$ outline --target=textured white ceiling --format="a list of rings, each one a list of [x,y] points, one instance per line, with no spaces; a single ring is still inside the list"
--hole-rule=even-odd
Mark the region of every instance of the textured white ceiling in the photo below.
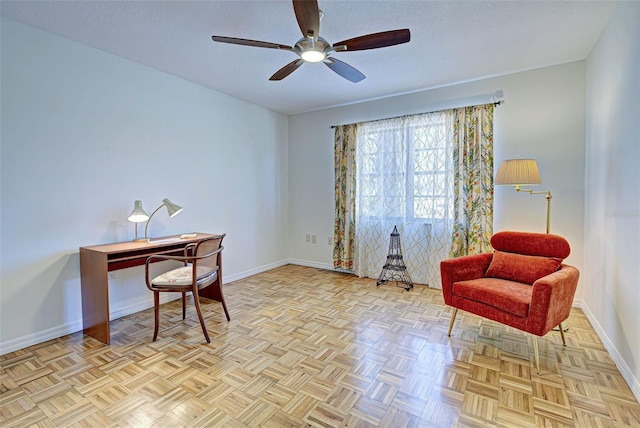
[[[274,72],[297,57],[290,52],[212,42],[211,35],[239,37],[293,46],[301,36],[290,1],[6,1],[0,3],[1,14],[11,19],[116,55],[285,114],[293,114],[547,66],[585,59],[596,42],[616,4],[610,1],[356,1],[318,0],[324,15],[319,33],[330,43],[374,32],[405,28],[411,29],[411,43],[373,50],[335,53],[335,57],[352,65],[367,76],[362,82],[352,83],[342,78],[321,63],[305,64],[281,82],[267,80]]]

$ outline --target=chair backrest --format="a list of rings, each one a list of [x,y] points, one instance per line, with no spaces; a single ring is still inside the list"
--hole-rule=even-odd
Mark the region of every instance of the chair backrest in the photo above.
[[[223,238],[227,235],[222,233],[222,235],[218,235],[199,242],[197,244],[194,253],[195,256],[203,256],[211,253],[215,251],[221,247]],[[197,260],[197,267],[207,267],[213,270],[218,264],[218,258],[219,254],[214,254],[212,256]]]
[[[491,245],[495,250],[500,251],[525,255],[536,256],[552,257],[564,260],[570,253],[570,247],[568,242],[561,236],[550,234],[523,232],[506,231],[495,233],[491,239]]]

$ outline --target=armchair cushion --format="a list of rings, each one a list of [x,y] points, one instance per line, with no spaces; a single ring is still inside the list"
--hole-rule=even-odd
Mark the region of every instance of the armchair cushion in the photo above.
[[[485,277],[515,281],[531,285],[537,280],[558,270],[561,264],[562,260],[554,257],[546,257],[517,254],[499,251],[495,251],[491,262],[485,274]]]
[[[529,314],[529,309],[533,288],[525,284],[504,279],[490,278],[482,278],[478,279],[457,282],[453,284],[453,294],[455,298],[462,298],[486,304],[501,310],[520,317],[527,317]]]
[[[158,276],[151,281],[152,285],[156,287],[192,286],[192,278],[193,266],[185,266],[183,267],[177,268],[162,274]],[[196,269],[198,283],[209,278],[214,279],[217,272],[217,270],[213,270],[208,266],[197,266]]]
[[[570,253],[570,247],[567,241],[561,236],[550,234],[544,234],[525,232],[502,231],[493,235],[491,239],[491,244],[494,250],[526,255],[550,257],[558,258],[562,260],[568,257]]]

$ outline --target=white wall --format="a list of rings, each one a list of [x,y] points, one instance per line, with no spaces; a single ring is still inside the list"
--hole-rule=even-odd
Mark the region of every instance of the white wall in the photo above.
[[[126,220],[135,199],[141,199],[149,215],[167,196],[185,210],[171,220],[163,208],[150,222],[150,235],[155,237],[194,231],[226,233],[224,257],[225,282],[287,262],[288,204],[287,117],[140,65],[2,18],[1,222],[0,345],[0,354],[81,329],[81,303],[78,246],[133,240],[134,226]],[[113,272],[109,287],[112,316],[120,316],[152,305],[152,294],[144,287],[142,267]]]
[[[501,161],[518,155],[537,159],[543,182],[538,190],[551,190],[553,198],[551,231],[566,237],[571,244],[572,252],[567,262],[581,269],[583,257],[585,107],[585,61],[572,63],[359,104],[290,116],[289,123],[290,254],[297,258],[298,263],[331,268],[332,264],[332,246],[328,245],[328,238],[333,236],[334,204],[333,131],[329,126],[490,102],[495,94],[504,100],[504,104],[495,108],[494,147],[495,169]],[[546,200],[543,195],[531,195],[515,192],[512,187],[495,187],[494,231],[506,230],[545,231]],[[318,243],[314,245],[305,241],[306,233],[318,234]],[[583,287],[579,286],[576,298],[580,299]]]
[[[640,145],[639,139],[640,134],[640,2],[621,3],[587,61],[587,119],[585,241],[584,298],[589,318],[635,394],[640,399]]]

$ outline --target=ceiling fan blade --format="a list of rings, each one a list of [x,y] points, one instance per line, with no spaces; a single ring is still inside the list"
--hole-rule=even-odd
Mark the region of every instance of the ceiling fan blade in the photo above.
[[[316,0],[293,0],[294,11],[301,31],[304,37],[312,36],[314,40],[318,39],[320,20],[320,14],[317,2]]]
[[[283,67],[271,76],[269,80],[274,81],[282,80],[302,65],[305,61],[300,58],[291,62]]]
[[[256,47],[278,49],[291,51],[292,47],[290,46],[267,42],[253,40],[247,39],[230,37],[218,36],[212,36],[212,40],[216,42],[228,43],[232,44],[249,46]]]
[[[346,63],[331,57],[328,57],[324,62],[329,68],[342,77],[352,82],[356,83],[364,79],[365,75],[353,67]]]
[[[400,30],[394,30],[369,34],[338,42],[333,44],[333,48],[337,51],[345,50],[348,51],[353,51],[380,48],[410,42],[410,33],[409,29],[402,29]]]

